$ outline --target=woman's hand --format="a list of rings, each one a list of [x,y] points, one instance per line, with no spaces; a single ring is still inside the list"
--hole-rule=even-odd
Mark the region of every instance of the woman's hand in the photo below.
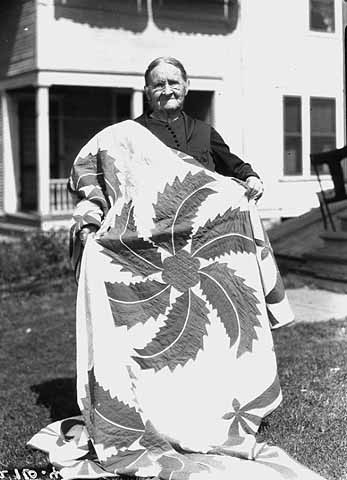
[[[89,236],[93,236],[91,237],[94,238],[95,234],[98,229],[98,228],[96,225],[90,224],[83,227],[82,228],[79,232],[78,235],[81,242],[83,246],[85,245],[87,240]]]
[[[253,199],[256,200],[260,199],[264,191],[263,183],[262,182],[259,178],[254,176],[251,176],[246,179],[247,189],[247,195],[249,199]]]

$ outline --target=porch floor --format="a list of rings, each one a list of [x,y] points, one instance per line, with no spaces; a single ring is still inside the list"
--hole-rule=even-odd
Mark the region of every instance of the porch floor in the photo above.
[[[313,209],[307,213],[294,219],[288,220],[272,228],[268,232],[277,260],[281,269],[314,277],[344,283],[347,291],[347,232],[345,220],[347,213],[347,200],[330,205],[332,215],[337,228],[337,232],[325,231],[319,208]]]

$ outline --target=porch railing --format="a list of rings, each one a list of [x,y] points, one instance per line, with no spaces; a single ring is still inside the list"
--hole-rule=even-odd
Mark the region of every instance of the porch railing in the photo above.
[[[72,198],[67,189],[67,179],[61,178],[63,179],[50,179],[50,212],[54,214],[63,213],[69,213],[73,210],[74,206],[74,202]]]

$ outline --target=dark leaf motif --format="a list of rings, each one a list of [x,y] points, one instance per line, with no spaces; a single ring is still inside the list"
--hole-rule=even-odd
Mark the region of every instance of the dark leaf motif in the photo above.
[[[109,390],[104,390],[102,386],[96,381],[95,383],[93,395],[94,399],[94,407],[97,411],[97,412],[108,420],[122,426],[127,429],[143,432],[145,428],[141,416],[134,407],[131,407],[120,400],[116,397],[111,397]]]
[[[147,449],[152,454],[156,455],[160,455],[168,451],[172,451],[172,447],[168,441],[163,438],[159,433],[151,422],[148,419],[145,426],[145,432],[140,441],[140,445]]]
[[[71,176],[69,182],[70,188],[75,192],[79,190],[79,188],[89,185],[93,185],[101,190],[96,179],[97,167],[96,155],[89,153],[86,157],[78,157],[74,163],[71,172]]]
[[[281,394],[280,382],[278,376],[276,375],[271,385],[263,392],[257,397],[242,407],[240,411],[248,411],[254,409],[258,409],[263,408],[268,406],[270,407],[278,398]]]
[[[261,253],[261,260],[265,260],[269,255],[270,253],[270,249],[263,240],[257,239],[256,237],[255,242],[256,246],[262,248]]]
[[[132,430],[127,428],[121,424],[119,426],[113,423],[98,412],[96,408],[94,418],[94,430],[93,441],[98,444],[102,444],[106,448],[112,447],[123,448],[128,448],[141,437],[143,431]]]
[[[152,465],[153,461],[150,459],[147,451],[143,449],[137,449],[135,450],[130,450],[120,451],[115,455],[111,456],[103,466],[106,467],[108,472],[112,471],[118,475],[125,475],[131,477],[136,476],[136,474],[141,467],[147,467]]]
[[[223,416],[223,419],[228,420],[232,420],[229,428],[228,435],[228,439],[225,445],[231,446],[238,438],[242,437],[242,432],[240,432],[240,427],[242,427],[243,431],[249,434],[255,434],[258,429],[261,422],[261,417],[257,415],[251,414],[246,411],[245,408],[241,409],[240,404],[238,400],[234,399],[233,404],[234,411],[227,413]],[[247,423],[251,421],[251,424]]]
[[[87,413],[89,413],[90,422],[88,422],[87,427],[92,426],[92,430],[88,431],[93,435],[93,440],[103,443],[105,447],[112,446],[116,446],[117,448],[128,447],[144,433],[145,427],[142,421],[141,416],[136,410],[123,402],[116,397],[111,397],[110,392],[102,387],[95,378],[94,369],[91,369],[88,373],[89,380],[88,391],[90,392],[88,402],[85,402],[88,407]]]
[[[269,237],[269,236],[266,230],[265,230],[263,222],[261,222],[262,229],[265,242],[266,246],[270,248],[271,252],[272,250],[271,243]]]
[[[258,338],[254,327],[261,326],[257,317],[260,313],[257,305],[259,302],[254,294],[254,290],[245,284],[244,280],[236,275],[234,271],[225,264],[214,263],[200,270],[201,278],[201,287],[203,292],[212,306],[216,309],[230,340],[230,347],[239,342],[237,354],[238,357],[247,352],[251,352],[253,341]]]
[[[245,253],[255,253],[255,247],[254,243],[250,238],[244,237],[240,235],[232,233],[227,236],[218,238],[214,241],[212,241],[204,246],[197,252],[195,256],[209,260],[215,260],[225,254],[230,254],[231,252],[238,253],[238,252]]]
[[[185,325],[187,318],[189,296],[187,292],[186,293],[177,298],[175,303],[169,313],[164,325],[159,330],[155,337],[142,349],[135,349],[136,353],[139,355],[147,357],[148,356],[152,357],[157,355],[164,350],[170,347],[179,336]]]
[[[161,467],[161,471],[159,474],[159,478],[166,478],[168,479],[175,478],[175,480],[189,480],[190,476],[197,473],[207,472],[211,471],[209,465],[191,460],[190,457],[176,453],[171,455],[164,455],[158,459],[158,462]]]
[[[121,197],[120,183],[118,175],[119,171],[116,166],[116,162],[114,158],[108,154],[108,150],[98,150],[98,167],[103,173],[102,187],[105,195],[111,197],[113,203],[119,198]]]
[[[280,274],[277,268],[276,269],[276,282],[274,286],[270,292],[266,294],[265,299],[266,303],[269,304],[273,304],[280,303],[285,297],[285,291],[282,279]]]
[[[77,433],[75,430],[76,427],[83,427],[87,425],[83,420],[79,420],[75,418],[69,418],[61,421],[60,430],[63,437],[66,442],[77,442],[80,435],[80,429]],[[88,444],[88,449],[85,453],[80,456],[76,457],[76,460],[88,460],[97,461],[97,456],[92,444],[89,439]],[[57,440],[60,444],[61,439]]]
[[[89,376],[89,390],[90,392],[89,401],[84,403],[89,406],[87,411],[89,419],[86,427],[92,427],[91,432],[94,442],[103,444],[105,448],[112,446],[116,446],[117,448],[128,447],[143,435],[145,428],[140,415],[135,408],[128,405],[121,401],[116,397],[111,397],[110,392],[102,387],[95,378],[93,369],[88,372]]]
[[[262,416],[249,412],[253,410],[256,411],[268,407],[271,412],[273,403],[281,396],[281,391],[278,377],[277,374],[272,384],[262,393],[245,405],[241,407],[239,401],[235,399],[233,401],[233,405],[234,411],[226,413],[223,417],[223,419],[232,421],[229,430],[229,440],[240,436],[240,432],[239,427],[241,427],[246,433],[255,434],[259,427],[262,417],[266,416],[269,412],[265,412]],[[250,424],[246,421],[253,422]]]
[[[125,232],[129,218],[130,212],[133,207],[131,200],[130,202],[124,204],[121,211],[120,215],[116,215],[115,217],[113,226],[108,231],[99,241],[103,246],[104,239],[110,241],[115,240],[119,240],[120,236]],[[107,245],[104,246],[108,249]],[[112,250],[112,248],[109,249]]]
[[[107,157],[107,151],[99,151],[94,155],[90,153],[85,157],[79,157],[74,163],[72,171],[72,182],[73,190],[79,191],[79,195],[98,203],[105,212],[110,206],[109,196],[111,195],[111,199],[115,197],[115,187],[118,180],[116,175],[109,177],[115,179],[115,186],[108,191],[106,187],[105,176],[105,172],[101,163],[101,156]],[[82,187],[90,187],[94,185],[94,189],[86,194]],[[111,156],[109,163],[114,162]],[[118,195],[120,195],[120,191],[118,187],[119,192]]]
[[[94,438],[95,434],[94,415],[94,411],[91,405],[89,393],[88,391],[87,397],[81,398],[80,401],[82,405],[81,412],[88,432],[91,438]]]
[[[166,323],[160,330],[158,334],[144,349],[135,351],[140,356],[133,356],[133,359],[139,364],[142,369],[148,369],[152,368],[157,371],[167,366],[173,371],[179,365],[183,366],[191,359],[195,359],[198,353],[203,347],[203,337],[207,333],[206,326],[210,322],[207,316],[208,312],[203,300],[198,297],[189,290],[177,299],[167,317]]]
[[[279,323],[279,322],[275,317],[271,311],[269,307],[267,307],[267,311],[268,317],[271,327],[274,327],[278,325]]]
[[[91,153],[90,153],[85,157],[78,157],[74,165],[75,165],[79,167],[83,167],[87,172],[88,170],[91,172],[96,172],[97,168],[97,157]]]
[[[145,467],[153,464],[153,457],[162,455],[173,450],[169,442],[164,439],[155,428],[151,422],[148,419],[145,426],[145,431],[140,440],[139,443],[143,449],[122,451],[118,452],[118,454],[113,456],[109,462],[108,460],[108,470],[113,469],[117,474],[135,475],[140,467]]]
[[[163,193],[159,192],[156,204],[153,205],[155,214],[154,223],[154,227],[152,231],[152,238],[156,245],[161,247],[173,253],[172,242],[172,227],[181,204],[194,192],[205,186],[208,182],[215,181],[202,170],[195,174],[189,172],[181,182],[177,176],[172,185],[166,185]]]
[[[262,248],[261,255],[261,260],[265,260],[269,255],[269,254],[273,254],[273,253],[270,241],[267,233],[264,227],[263,223],[261,223],[264,239],[264,240],[259,239],[255,237],[255,242],[257,246]]]
[[[270,254],[270,250],[269,247],[266,246],[262,249],[261,254],[261,260],[265,260],[268,256]]]
[[[148,276],[156,272],[160,271],[162,263],[161,256],[153,244],[139,237],[133,214],[133,206],[128,204],[123,207],[120,217],[116,216],[115,226],[103,235],[98,241],[107,250],[103,252],[111,257],[114,263],[122,266],[122,271],[130,272],[135,275]]]
[[[200,227],[194,235],[192,241],[192,255],[207,259],[214,259],[226,253],[235,252],[255,253],[255,247],[249,212],[242,211],[238,208],[233,210],[229,208],[223,215],[219,215],[212,221],[208,219],[204,226]]]
[[[116,326],[120,326],[125,325],[130,328],[138,323],[145,323],[150,317],[157,318],[160,313],[164,314],[169,305],[170,291],[170,286],[154,280],[145,280],[145,281],[128,285],[120,283],[113,283],[105,282],[107,293],[109,299],[114,320]]]
[[[224,289],[219,280],[217,280],[212,276],[209,273],[205,268],[200,270],[201,278],[201,288],[207,299],[212,306],[212,307],[216,309],[221,320],[225,328],[227,334],[230,340],[230,348],[234,345],[239,337],[240,329],[238,315],[234,304],[227,291]]]
[[[163,456],[158,459],[157,462],[160,465],[161,469],[160,473],[159,473],[158,477],[164,479],[171,479],[173,476],[174,472],[177,472],[181,470],[183,466],[183,462],[178,459],[174,456],[163,455]],[[176,475],[174,477],[176,480]]]
[[[193,221],[199,208],[209,195],[216,193],[215,191],[209,188],[203,188],[196,191],[181,204],[177,212],[173,225],[173,252],[175,253],[186,245],[192,233],[193,227]]]

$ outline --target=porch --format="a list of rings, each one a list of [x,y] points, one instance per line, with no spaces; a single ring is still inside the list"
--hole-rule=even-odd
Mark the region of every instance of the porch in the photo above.
[[[52,86],[26,87],[3,91],[1,104],[3,128],[4,183],[5,189],[3,197],[0,201],[0,214],[11,215],[25,214],[31,218],[38,219],[70,218],[75,203],[67,189],[67,180],[72,164],[82,146],[100,130],[114,123],[139,116],[146,107],[142,90],[106,87],[66,86]],[[195,116],[213,123],[213,91],[191,91],[187,100],[187,110]]]

